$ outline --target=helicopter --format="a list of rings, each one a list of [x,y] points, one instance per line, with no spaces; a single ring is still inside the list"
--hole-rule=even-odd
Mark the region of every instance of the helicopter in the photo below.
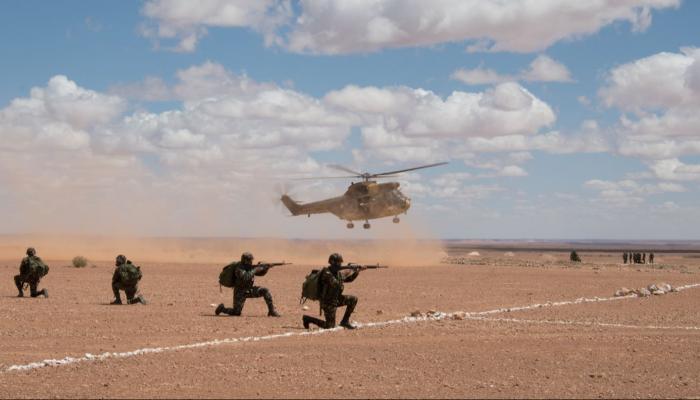
[[[370,230],[369,220],[393,216],[392,223],[400,223],[399,214],[405,214],[410,207],[411,203],[410,199],[399,190],[400,183],[396,182],[377,183],[376,179],[394,177],[400,173],[444,165],[448,162],[440,162],[416,167],[380,173],[371,173],[365,172],[361,173],[340,165],[329,165],[329,167],[353,174],[348,176],[308,178],[301,179],[337,179],[360,178],[361,182],[352,182],[344,194],[336,197],[302,204],[295,201],[286,194],[282,195],[281,201],[293,216],[330,213],[347,222],[347,229],[355,228],[353,221],[365,221],[362,228]]]

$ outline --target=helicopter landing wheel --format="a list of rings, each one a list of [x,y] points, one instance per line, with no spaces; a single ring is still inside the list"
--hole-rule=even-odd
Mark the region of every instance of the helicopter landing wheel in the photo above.
[[[370,226],[369,222],[367,222],[363,224],[363,228],[366,229],[370,229],[371,225]]]
[[[394,217],[392,220],[392,222],[396,224],[400,222],[400,219],[398,217]]]
[[[348,222],[346,226],[348,229],[352,229],[354,228],[354,224],[352,222]]]

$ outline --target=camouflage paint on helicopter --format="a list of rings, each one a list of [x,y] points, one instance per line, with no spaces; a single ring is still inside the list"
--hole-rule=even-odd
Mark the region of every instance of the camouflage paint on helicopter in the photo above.
[[[362,182],[352,183],[344,194],[340,196],[319,201],[302,204],[296,202],[286,194],[281,197],[281,201],[294,216],[327,213],[331,213],[343,220],[348,221],[347,228],[354,228],[353,221],[364,220],[363,228],[367,229],[371,228],[368,220],[392,216],[394,224],[399,222],[398,214],[406,213],[410,206],[410,199],[400,191],[398,182],[378,183],[371,178],[387,178],[399,173],[448,164],[445,162],[428,165],[376,174],[360,173],[339,165],[331,165],[331,167],[355,174],[350,176],[323,178],[363,178]]]

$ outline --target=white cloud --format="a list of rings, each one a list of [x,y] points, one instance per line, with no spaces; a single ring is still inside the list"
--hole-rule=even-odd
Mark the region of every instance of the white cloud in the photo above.
[[[533,150],[539,150],[557,154],[580,153],[592,153],[609,151],[611,147],[605,133],[593,128],[585,122],[578,131],[566,135],[556,131],[548,132],[531,136],[521,135],[508,135],[490,138],[480,137],[468,138],[462,145],[461,150],[467,152],[517,152]]]
[[[591,105],[591,100],[587,97],[582,95],[577,97],[577,100],[581,105],[586,106],[586,107]]]
[[[454,202],[475,201],[489,198],[494,194],[506,190],[502,187],[494,184],[472,184],[468,182],[476,177],[468,173],[459,172],[461,173],[447,173],[441,174],[427,181],[420,181],[416,182],[410,180],[402,183],[406,190],[421,197],[429,196],[442,201]]]
[[[473,69],[457,69],[451,76],[452,79],[460,81],[470,85],[478,85],[500,83],[519,80],[515,77],[507,75],[502,75],[491,69],[484,69],[480,67]]]
[[[143,35],[157,41],[161,39],[177,39],[178,43],[171,50],[182,52],[191,52],[195,50],[199,40],[207,34],[207,27],[242,28],[250,28],[264,33],[273,30],[281,23],[289,18],[290,12],[288,2],[273,0],[207,0],[195,2],[184,0],[148,0],[142,8],[142,14],[155,21],[156,26],[145,26],[141,29]]]
[[[696,82],[700,61],[700,50],[693,48],[683,48],[680,53],[663,52],[616,67],[608,74],[606,86],[600,89],[599,94],[605,104],[610,107],[615,107],[629,113],[622,116],[616,129],[619,154],[652,160],[652,170],[658,176],[666,176],[670,179],[689,179],[686,172],[673,173],[678,166],[679,171],[688,171],[685,167],[677,165],[679,157],[700,154],[700,119],[697,110],[700,105],[700,87]]]
[[[587,2],[552,0],[524,0],[504,2],[493,0],[441,0],[430,2],[419,0],[369,0],[348,2],[344,0],[313,1],[305,0],[298,2],[298,15],[288,1],[279,0],[247,0],[241,1],[211,0],[196,2],[181,0],[150,0],[143,7],[143,14],[157,25],[144,28],[142,33],[153,38],[174,38],[179,40],[176,50],[192,51],[198,40],[205,35],[207,27],[243,27],[262,32],[267,44],[276,44],[294,52],[333,54],[376,51],[387,48],[434,45],[449,42],[468,42],[470,51],[501,51],[532,52],[541,51],[561,40],[574,39],[598,32],[601,28],[619,21],[630,22],[633,31],[642,31],[651,24],[651,10],[679,6],[679,0],[627,0]]]
[[[567,67],[561,63],[543,54],[536,57],[530,64],[527,69],[521,71],[515,75],[503,75],[491,69],[485,69],[481,67],[473,69],[459,69],[452,73],[451,78],[472,85],[492,84],[513,81],[562,82],[572,82],[571,74]]]
[[[64,76],[60,75],[52,77],[45,88],[33,88],[28,98],[14,99],[7,108],[0,110],[0,135],[4,140],[0,141],[0,149],[5,148],[17,150],[24,150],[34,146],[70,149],[86,148],[91,140],[86,131],[98,125],[108,123],[120,114],[125,109],[125,103],[120,97],[105,95],[81,88]]]
[[[508,165],[501,169],[498,174],[499,176],[512,177],[518,177],[527,176],[528,174],[524,169],[518,166],[514,165]]]
[[[481,93],[460,92],[456,91],[444,99],[430,91],[401,87],[393,88],[359,87],[351,86],[327,94],[325,99],[329,104],[359,113],[372,129],[362,133],[367,138],[376,137],[389,144],[402,142],[401,138],[438,137],[485,137],[515,134],[532,134],[554,122],[555,116],[551,108],[524,88],[514,83],[504,83]]]
[[[123,84],[118,84],[113,86],[109,89],[109,93],[118,96],[129,99],[148,101],[166,101],[174,99],[174,95],[169,87],[161,78],[151,76],[145,78],[142,82]]]
[[[674,183],[661,182],[656,184],[641,184],[633,180],[628,179],[619,181],[610,181],[593,179],[585,182],[585,186],[590,189],[597,191],[599,200],[616,207],[628,208],[637,206],[645,202],[648,196],[665,193],[676,193],[685,192],[686,188],[678,184]]]
[[[616,107],[626,111],[639,112],[643,110],[654,110],[691,105],[697,105],[700,100],[700,90],[693,85],[697,60],[700,56],[700,51],[694,48],[688,48],[679,53],[673,53],[663,52],[616,67],[609,74],[607,78],[607,84],[598,92],[605,104],[610,107]]]
[[[287,47],[293,51],[331,54],[374,51],[384,48],[414,46],[426,46],[444,42],[477,41],[481,50],[531,52],[542,50],[562,39],[574,38],[593,33],[615,21],[630,21],[635,29],[641,30],[648,26],[650,17],[649,8],[662,8],[678,5],[677,1],[643,1],[587,2],[531,0],[504,2],[491,1],[447,0],[428,2],[420,0],[353,1],[339,1],[318,2],[302,1],[302,11],[285,40]],[[375,24],[386,27],[380,37],[371,33]]]
[[[497,140],[505,136],[532,136],[555,121],[555,114],[549,106],[517,83],[504,83],[482,92],[468,92],[456,91],[444,98],[430,91],[403,87],[385,88],[349,86],[329,93],[324,97],[324,103],[355,113],[361,129],[364,146],[378,158],[393,160],[430,162],[443,160],[451,156],[459,158],[470,150],[464,147],[473,140]],[[527,151],[530,146],[520,146],[512,151]],[[511,151],[508,147],[502,147],[495,151]]]
[[[677,159],[667,159],[663,160],[656,160],[650,167],[653,173],[660,179],[675,181],[683,181],[700,180],[700,165],[689,165],[684,163]],[[669,182],[668,185],[672,185]]]
[[[504,83],[480,92],[456,91],[445,97],[428,90],[405,87],[367,87],[347,86],[318,98],[274,83],[258,82],[244,75],[232,73],[220,65],[208,62],[178,72],[175,85],[165,85],[163,80],[153,80],[157,92],[182,101],[179,106],[157,112],[143,110],[133,111],[124,97],[86,89],[62,76],[53,77],[45,87],[33,88],[27,97],[15,99],[0,112],[0,183],[19,199],[30,199],[21,205],[28,211],[43,204],[34,187],[44,187],[43,196],[76,200],[47,204],[41,214],[63,228],[80,219],[124,226],[134,223],[148,232],[206,229],[233,234],[225,223],[227,217],[259,214],[261,197],[269,195],[266,180],[271,177],[317,174],[321,167],[314,152],[341,149],[355,126],[362,132],[361,157],[396,162],[462,160],[483,171],[450,177],[441,185],[423,184],[428,194],[446,201],[478,200],[505,189],[495,184],[468,185],[466,179],[476,179],[526,176],[523,164],[532,158],[531,149],[555,152],[597,148],[598,127],[587,122],[574,136],[542,131],[554,123],[556,116],[549,105],[516,83]],[[146,98],[148,90],[126,84],[133,98]],[[135,197],[126,209],[120,205],[120,192]],[[83,198],[89,206],[75,207]],[[201,201],[207,198],[207,210],[202,210]]]
[[[561,63],[545,55],[539,55],[530,65],[528,69],[521,74],[522,78],[527,81],[554,82],[572,82],[571,74],[567,67]]]

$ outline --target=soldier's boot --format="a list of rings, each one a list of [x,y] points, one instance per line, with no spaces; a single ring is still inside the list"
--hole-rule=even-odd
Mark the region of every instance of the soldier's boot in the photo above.
[[[355,329],[357,328],[350,323],[350,317],[354,310],[356,306],[357,302],[357,298],[353,296],[349,296],[346,309],[343,317],[339,325],[347,329]]]
[[[225,308],[224,304],[222,303],[218,305],[215,310],[215,315],[217,315],[217,316],[221,314]]]
[[[281,317],[281,313],[280,315],[274,308],[268,311],[268,316],[271,317]]]
[[[326,327],[326,322],[323,320],[313,317],[305,315],[304,314],[302,321],[305,329],[309,329],[309,325],[311,324],[315,324],[316,325],[320,328],[325,329]]]
[[[240,316],[241,314],[241,310],[237,310],[233,308],[222,307],[220,312],[231,316]],[[217,307],[217,311],[218,309],[220,307]],[[223,306],[223,305],[224,304],[220,305]]]
[[[145,299],[142,295],[140,295],[128,300],[127,301],[128,304],[135,304],[139,303],[143,305],[146,305],[147,303]]]
[[[36,294],[39,295],[43,295],[45,299],[49,297],[48,294],[48,290],[45,288],[43,289]]]
[[[353,330],[357,328],[348,321],[342,320],[339,325],[346,329],[351,330]]]
[[[111,305],[121,305],[122,303],[120,292],[117,285],[115,284],[113,284],[112,289],[113,287],[114,301],[110,302]]]
[[[279,317],[281,316],[276,310],[273,303],[272,298],[268,291],[265,292],[264,298],[268,308],[268,316],[273,317]]]
[[[24,297],[22,286],[23,286],[23,283],[18,275],[14,277],[14,281],[16,286],[18,290],[18,296],[16,297]]]

